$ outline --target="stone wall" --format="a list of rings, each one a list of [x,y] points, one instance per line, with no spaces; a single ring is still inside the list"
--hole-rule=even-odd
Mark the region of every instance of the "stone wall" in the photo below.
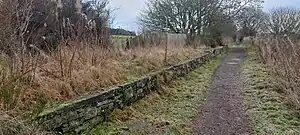
[[[167,68],[155,73],[150,74],[146,76],[131,82],[103,90],[103,89],[85,96],[80,97],[73,100],[60,105],[58,107],[42,112],[37,118],[37,123],[47,130],[59,132],[63,133],[68,132],[79,133],[104,121],[114,109],[121,108],[128,105],[141,99],[150,93],[154,92],[158,89],[158,85],[162,82],[159,81],[170,82],[178,77],[182,77],[186,76],[189,72],[201,66],[214,58],[222,53],[226,52],[228,48],[226,47],[221,47],[213,50],[200,57],[192,59],[177,65]]]

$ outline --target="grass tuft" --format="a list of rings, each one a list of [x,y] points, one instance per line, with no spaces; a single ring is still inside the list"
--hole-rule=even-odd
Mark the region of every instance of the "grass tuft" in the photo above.
[[[28,122],[26,122],[20,119],[21,118],[11,117],[9,114],[9,112],[0,111],[0,135],[52,135],[52,133],[47,132],[43,131],[38,128],[37,128],[32,125],[28,124]]]

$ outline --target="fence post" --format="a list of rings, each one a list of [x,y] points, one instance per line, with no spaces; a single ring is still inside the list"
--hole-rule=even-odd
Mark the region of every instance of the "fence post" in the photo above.
[[[167,61],[168,47],[168,36],[166,32],[165,33],[166,38],[165,47],[165,58],[164,59],[165,65],[167,65]]]

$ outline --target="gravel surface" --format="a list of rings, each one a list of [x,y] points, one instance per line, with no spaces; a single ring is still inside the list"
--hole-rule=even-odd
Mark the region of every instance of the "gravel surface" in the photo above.
[[[200,135],[251,135],[250,125],[249,127],[245,109],[243,105],[243,101],[242,90],[243,86],[241,78],[241,65],[246,57],[244,49],[235,47],[231,49],[229,53],[222,61],[220,65],[216,71],[213,77],[212,83],[208,91],[207,103],[206,104],[203,111],[199,115],[198,119],[195,123],[195,134]]]

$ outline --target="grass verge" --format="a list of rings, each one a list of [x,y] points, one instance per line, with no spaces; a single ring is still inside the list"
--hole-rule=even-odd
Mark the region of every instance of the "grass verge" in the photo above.
[[[103,123],[90,131],[86,134],[97,135],[112,135],[116,134],[139,135],[158,134],[167,135],[188,134],[192,134],[192,122],[204,104],[207,92],[206,90],[209,86],[211,81],[211,77],[219,62],[217,59],[204,66],[190,73],[187,78],[181,78],[169,85],[165,86],[164,90],[160,94],[154,93],[148,96],[142,100],[136,103],[129,107],[127,107],[122,110],[116,110],[111,116],[107,122]]]
[[[243,67],[244,83],[244,93],[245,103],[247,107],[247,113],[249,116],[252,128],[255,134],[262,135],[296,135],[300,134],[300,114],[293,110],[287,103],[284,92],[274,80],[265,66],[259,62],[258,56],[253,49],[248,49],[248,58],[245,62]]]

